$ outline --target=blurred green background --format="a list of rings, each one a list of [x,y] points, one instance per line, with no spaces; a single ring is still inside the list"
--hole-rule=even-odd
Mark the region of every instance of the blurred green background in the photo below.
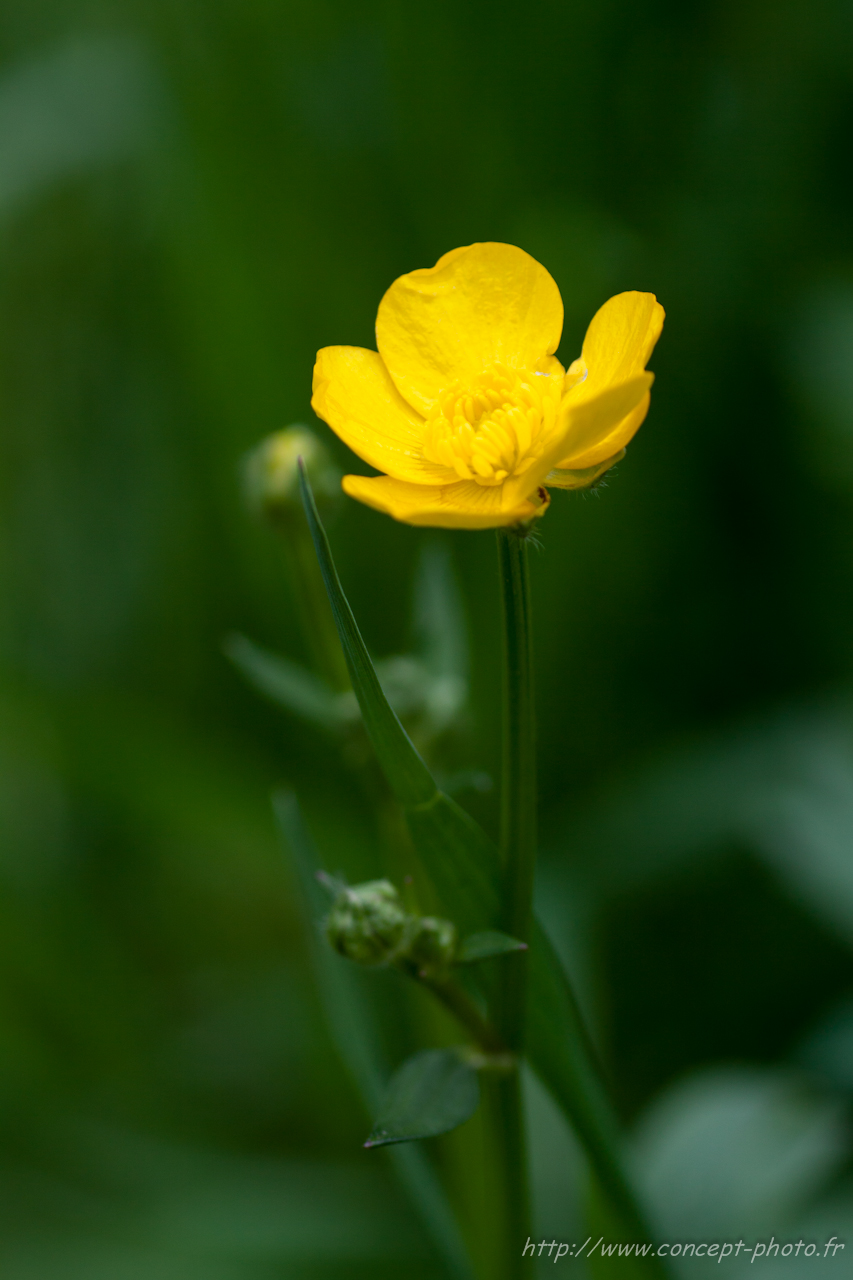
[[[650,415],[624,461],[593,494],[556,494],[532,561],[540,721],[543,909],[579,985],[615,1087],[652,1213],[670,1239],[850,1236],[833,1273],[853,1270],[853,1190],[847,1122],[853,1070],[853,8],[843,0],[719,3],[348,3],[344,0],[10,1],[0,16],[0,1131],[0,1268],[5,1280],[237,1280],[450,1275],[384,1153],[361,1151],[368,1118],[327,1026],[309,958],[311,933],[269,809],[270,788],[285,781],[298,791],[326,864],[355,876],[381,871],[378,830],[360,789],[329,736],[256,696],[222,652],[234,630],[298,663],[307,660],[276,535],[247,515],[239,484],[240,459],[260,438],[294,420],[307,422],[314,351],[334,343],[371,345],[378,298],[396,276],[476,239],[516,242],[552,271],[566,304],[562,359],[573,359],[594,309],[621,289],[653,290],[668,309]],[[380,658],[412,651],[412,587],[424,546],[448,552],[463,592],[471,654],[469,703],[442,747],[448,768],[498,772],[497,574],[491,534],[428,535],[346,501],[329,524],[341,576],[371,649]],[[548,1102],[530,1082],[538,1228],[560,1239],[581,1239],[579,1157]],[[493,831],[496,795],[480,780],[459,798]],[[344,469],[365,470],[317,423]],[[413,1036],[398,1028],[391,1066]]]

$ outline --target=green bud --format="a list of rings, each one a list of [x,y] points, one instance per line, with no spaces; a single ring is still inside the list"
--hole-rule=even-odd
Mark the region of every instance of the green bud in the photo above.
[[[248,504],[255,514],[276,521],[287,518],[295,511],[301,511],[298,459],[303,458],[318,505],[340,495],[341,474],[334,465],[326,448],[313,432],[304,426],[297,424],[270,435],[248,454],[244,462],[244,489]]]
[[[406,954],[419,970],[441,970],[447,968],[453,961],[457,940],[457,930],[453,923],[448,920],[430,917],[424,917],[415,921],[410,927],[409,939],[406,948]]]
[[[357,886],[344,888],[336,898],[326,922],[326,935],[332,947],[342,955],[357,963],[368,965],[380,964],[392,958],[403,940],[409,920],[395,887],[388,880],[377,880]]]

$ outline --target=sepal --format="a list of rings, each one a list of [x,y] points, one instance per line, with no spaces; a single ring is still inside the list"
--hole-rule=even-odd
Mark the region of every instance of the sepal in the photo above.
[[[527,950],[527,944],[497,930],[489,930],[470,935],[461,942],[455,958],[457,964],[470,964],[501,955]]]
[[[588,468],[576,470],[563,470],[556,468],[549,472],[544,482],[546,486],[570,490],[590,488],[610,469],[625,457],[626,451],[623,447],[619,452],[603,462]]]

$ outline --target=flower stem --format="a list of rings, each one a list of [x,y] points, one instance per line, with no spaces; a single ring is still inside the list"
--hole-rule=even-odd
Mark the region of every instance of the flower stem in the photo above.
[[[501,927],[511,936],[527,944],[530,934],[537,837],[536,826],[537,803],[530,594],[526,538],[511,530],[498,532],[498,549],[502,594],[503,630],[503,713],[501,817],[501,848],[504,876],[503,913]],[[526,966],[524,953],[517,954],[511,963],[502,966],[503,984],[499,1023],[510,1048],[518,1050],[523,1047],[525,1023]]]
[[[530,594],[526,538],[521,530],[498,531],[498,551],[502,593],[504,641],[503,662],[503,742],[501,836],[504,881],[502,929],[523,942],[530,942],[536,850],[536,816],[537,800]],[[609,1207],[604,1209],[612,1229],[624,1228],[648,1242],[652,1239],[625,1172],[617,1136],[617,1122],[597,1066],[588,1033],[577,1016],[578,1049],[585,1066],[579,1077],[581,1110],[589,1122],[576,1130],[587,1152],[594,1185],[600,1187]],[[519,1073],[493,1082],[492,1089],[500,1092],[497,1111],[503,1130],[503,1147],[512,1204],[505,1207],[512,1223],[511,1246],[519,1268],[522,1248],[528,1233],[526,1159]],[[525,1040],[528,952],[508,957],[502,966],[501,983],[492,1012],[495,1024],[510,1050],[522,1056]],[[644,1261],[649,1276],[667,1276],[667,1268],[655,1255]],[[511,1280],[523,1272],[510,1269]]]
[[[509,1058],[505,1044],[496,1030],[480,1013],[475,1003],[458,983],[449,978],[432,978],[415,975],[420,982],[444,1005],[469,1032],[477,1046],[486,1054]]]
[[[530,602],[526,538],[515,531],[499,531],[497,537],[503,616],[503,742],[501,812],[501,848],[504,878],[501,928],[524,943],[529,940],[536,850],[536,779]],[[507,1273],[511,1280],[523,1273],[522,1250],[531,1230],[527,1173],[527,1159],[520,1075],[519,1070],[490,1082],[488,1103],[500,1146],[505,1202],[501,1210],[506,1229]],[[492,1010],[493,1020],[509,1049],[520,1055],[524,1046],[526,1010],[527,953],[520,952],[502,962]]]

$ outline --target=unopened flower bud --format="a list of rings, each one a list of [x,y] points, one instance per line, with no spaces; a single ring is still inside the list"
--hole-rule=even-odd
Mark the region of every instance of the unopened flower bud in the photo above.
[[[249,506],[257,515],[278,521],[301,509],[298,458],[303,459],[318,506],[339,495],[341,475],[334,465],[326,448],[313,432],[306,427],[297,424],[270,435],[248,454],[244,463],[244,487]]]
[[[441,970],[449,966],[455,954],[457,939],[457,930],[453,923],[448,920],[424,916],[415,922],[406,947],[406,954],[419,970]]]
[[[360,964],[375,965],[390,959],[398,949],[403,939],[409,919],[403,907],[397,889],[388,880],[379,880],[344,888],[336,898],[326,922],[326,935],[333,948],[348,959]]]

